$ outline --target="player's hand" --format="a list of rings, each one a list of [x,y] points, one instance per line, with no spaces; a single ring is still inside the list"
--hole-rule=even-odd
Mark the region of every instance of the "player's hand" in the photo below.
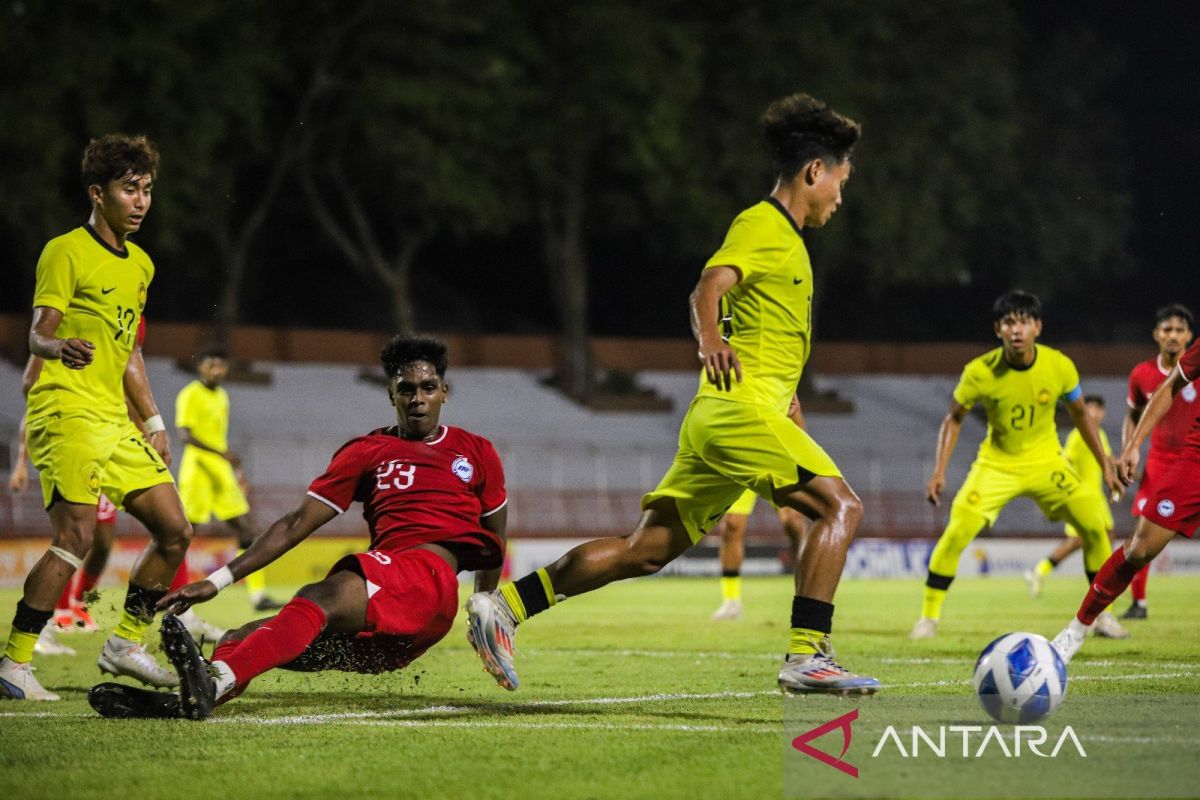
[[[1126,486],[1133,484],[1136,476],[1137,469],[1140,459],[1140,453],[1138,448],[1126,448],[1122,453],[1116,464],[1116,471],[1120,482]]]
[[[148,436],[147,438],[152,447],[159,455],[167,466],[170,466],[172,462],[172,456],[170,450],[169,438],[166,431],[159,431]]]
[[[24,463],[19,463],[13,470],[10,476],[9,483],[9,488],[11,492],[15,494],[24,491],[28,486],[28,470]]]
[[[214,584],[207,580],[201,580],[186,585],[169,593],[157,602],[156,606],[157,610],[180,615],[194,604],[205,602],[217,596],[219,590]]]
[[[940,496],[945,487],[946,482],[944,476],[934,475],[929,480],[926,487],[926,497],[929,502],[936,507],[940,505]]]
[[[731,390],[734,374],[738,383],[742,381],[741,365],[733,348],[724,341],[720,341],[717,345],[709,347],[702,343],[697,355],[704,365],[707,380],[719,389],[727,391]]]
[[[62,340],[60,359],[65,367],[78,370],[83,368],[92,363],[94,356],[94,345],[89,341],[76,338]]]
[[[1124,491],[1125,485],[1118,474],[1116,469],[1111,460],[1106,459],[1104,465],[1104,483],[1108,490],[1110,503],[1119,501]]]

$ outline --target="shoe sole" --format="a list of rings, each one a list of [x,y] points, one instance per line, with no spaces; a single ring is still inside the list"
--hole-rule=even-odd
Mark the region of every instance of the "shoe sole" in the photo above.
[[[207,667],[196,644],[181,622],[173,615],[168,614],[162,619],[161,630],[163,649],[179,677],[182,716],[192,720],[203,720],[212,714],[215,704],[210,692],[205,690],[212,680],[207,671]]]
[[[88,692],[87,699],[92,708],[103,717],[113,719],[173,719],[182,717],[182,709],[179,697],[171,693],[156,692],[116,683],[103,683],[95,686]]]
[[[808,687],[797,687],[779,682],[779,688],[786,695],[806,695],[813,694],[847,696],[867,696],[876,694],[881,687],[879,685],[858,687],[830,687],[826,688]]]
[[[485,671],[491,675],[500,686],[510,691],[514,691],[518,688],[519,680],[514,672],[507,671],[495,655],[493,648],[494,643],[490,641],[481,618],[481,614],[476,611],[470,598],[467,604],[467,609],[469,617],[468,640],[473,646],[477,654],[484,663]]]

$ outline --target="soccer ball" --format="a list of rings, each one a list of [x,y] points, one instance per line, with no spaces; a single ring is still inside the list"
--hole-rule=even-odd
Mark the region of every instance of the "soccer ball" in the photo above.
[[[985,647],[975,663],[973,683],[982,707],[993,718],[1002,723],[1029,724],[1048,716],[1061,704],[1067,688],[1066,666],[1059,654],[1044,637],[1031,633],[1010,633],[997,638]]]

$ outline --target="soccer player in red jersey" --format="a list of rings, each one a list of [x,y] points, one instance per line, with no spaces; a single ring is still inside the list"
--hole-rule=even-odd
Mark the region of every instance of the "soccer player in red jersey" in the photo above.
[[[1096,576],[1075,618],[1056,637],[1053,643],[1067,663],[1082,645],[1088,629],[1095,620],[1126,588],[1136,574],[1156,557],[1177,533],[1192,539],[1200,525],[1200,403],[1189,404],[1190,420],[1181,450],[1154,478],[1141,510],[1141,516],[1132,538],[1114,552]],[[1200,343],[1193,343],[1150,398],[1133,433],[1125,443],[1117,468],[1122,481],[1127,485],[1133,482],[1140,457],[1140,447],[1156,426],[1171,411],[1176,398],[1189,388],[1193,380],[1200,376]]]
[[[214,652],[211,664],[202,659],[195,642],[172,613],[163,618],[163,646],[180,677],[180,695],[144,691],[119,684],[100,684],[88,696],[94,707],[104,716],[182,716],[198,720],[210,715],[215,705],[240,693],[254,677],[276,667],[307,671],[334,670],[374,673],[401,669],[448,633],[456,616],[459,570],[475,570],[477,590],[495,588],[506,544],[507,499],[501,462],[490,441],[478,435],[438,423],[448,393],[446,346],[431,339],[396,337],[381,352],[398,424],[353,439],[337,451],[325,473],[312,482],[300,506],[277,521],[238,557],[204,580],[169,593],[158,606],[175,613],[209,599],[236,580],[271,563],[357,501],[362,503],[372,540],[368,552],[349,555],[337,562],[323,580],[305,587],[272,619],[252,622],[226,635]]]
[[[1129,441],[1153,393],[1166,379],[1193,338],[1194,318],[1190,310],[1180,304],[1170,304],[1156,311],[1153,337],[1159,348],[1158,356],[1136,365],[1129,375],[1128,414],[1123,422],[1122,435],[1123,446]],[[1196,407],[1197,388],[1194,384],[1185,387],[1175,398],[1164,418],[1153,430],[1150,447],[1142,473],[1141,483],[1133,505],[1133,516],[1140,516],[1154,487],[1154,481],[1180,453]],[[1133,601],[1122,617],[1126,619],[1143,619],[1147,617],[1146,588],[1149,570],[1147,565],[1135,577],[1130,585]]]

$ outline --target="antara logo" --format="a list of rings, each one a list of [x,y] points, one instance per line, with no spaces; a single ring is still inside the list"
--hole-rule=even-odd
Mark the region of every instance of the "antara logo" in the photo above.
[[[992,748],[1007,758],[1020,757],[1026,752],[1042,758],[1056,758],[1068,743],[1082,759],[1088,757],[1072,726],[1066,726],[1059,735],[1051,751],[1047,753],[1039,749],[1050,741],[1047,731],[1043,726],[1013,726],[1011,744],[999,727],[994,725],[988,727],[964,725],[939,726],[933,736],[921,726],[912,726],[906,743],[895,726],[888,725],[870,756],[877,759],[889,745],[903,758],[917,758],[925,755],[940,758],[956,757],[960,752],[962,758],[982,758]],[[852,723],[858,719],[859,711],[856,709],[797,736],[791,743],[794,749],[854,778],[859,778],[859,769],[844,759],[852,740]],[[810,742],[836,730],[842,732],[842,746],[839,755],[835,756],[812,747]],[[961,750],[951,747],[957,738],[961,738]],[[976,746],[974,736],[981,736]]]

